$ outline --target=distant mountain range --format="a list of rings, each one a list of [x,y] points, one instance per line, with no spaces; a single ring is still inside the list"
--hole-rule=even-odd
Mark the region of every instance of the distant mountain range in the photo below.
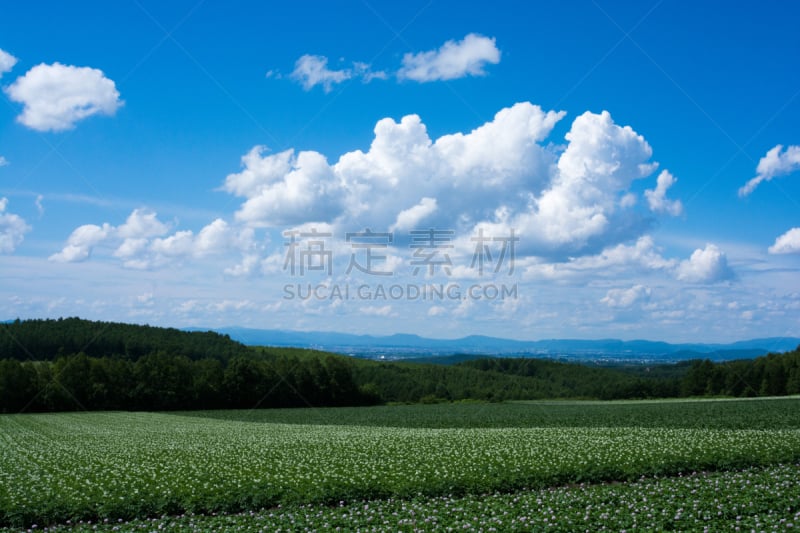
[[[561,339],[523,341],[483,336],[469,336],[457,339],[430,339],[411,334],[398,334],[387,336],[357,335],[332,332],[306,332],[229,327],[212,330],[228,335],[233,339],[249,345],[311,348],[374,359],[431,359],[459,354],[504,357],[532,357],[590,361],[676,361],[700,358],[727,360],[752,358],[769,353],[793,350],[800,345],[800,337],[777,337],[747,340],[726,344],[685,343],[681,344],[641,340],[624,341],[616,339],[587,340]],[[204,328],[189,328],[196,331]]]

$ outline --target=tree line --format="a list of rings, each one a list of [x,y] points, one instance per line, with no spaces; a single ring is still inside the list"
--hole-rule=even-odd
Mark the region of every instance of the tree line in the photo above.
[[[0,325],[0,359],[14,359],[20,361],[52,361],[61,356],[83,353],[90,357],[102,357],[111,356],[134,361],[146,355],[160,351],[172,355],[181,355],[193,360],[212,358],[224,363],[234,357],[249,354],[249,348],[225,335],[210,331],[187,332],[177,329],[109,322],[84,320],[79,318],[18,320]]]
[[[59,357],[53,362],[22,362],[11,359],[0,360],[0,412],[24,412],[95,410],[172,410],[365,405],[379,401],[375,396],[362,392],[354,381],[350,367],[343,358],[331,355],[319,358],[294,358],[279,356],[266,360],[249,357],[235,357],[226,365],[213,358],[192,360],[185,356],[158,352],[145,355],[134,361],[112,357],[90,357],[83,353]]]
[[[558,398],[623,399],[716,395],[737,396],[800,394],[800,351],[729,362],[694,361],[653,367],[608,368],[536,359],[492,358],[464,361],[451,365],[370,361],[309,350],[247,347],[215,332],[191,332],[143,326],[65,319],[21,321],[0,325],[0,412],[88,410],[167,410],[366,405],[391,402],[429,402],[471,400],[494,401]]]
[[[469,400],[495,401],[558,398],[580,398],[609,399],[678,396],[680,380],[649,379],[616,370],[532,359],[489,359],[454,365],[418,364],[361,360],[338,355],[295,349],[252,348],[247,356],[236,356],[225,363],[215,358],[190,359],[186,356],[157,351],[132,360],[117,356],[91,357],[84,353],[58,356],[54,361],[20,361],[13,359],[0,360],[0,412],[30,412],[86,410],[172,410],[291,407],[354,406],[393,402],[403,403]]]
[[[721,363],[713,363],[707,360],[693,362],[683,381],[681,393],[685,396],[718,395],[740,397],[773,396],[800,394],[800,346],[793,351],[782,354],[771,354],[751,360],[740,360]]]
[[[523,400],[558,398],[610,399],[662,397],[678,396],[681,380],[675,376],[665,379],[648,377],[617,369],[526,358],[487,358],[458,363],[450,366],[432,364],[384,363],[357,364],[354,368],[355,382],[369,385],[369,390],[376,390],[383,401],[396,402],[479,400],[490,401]]]

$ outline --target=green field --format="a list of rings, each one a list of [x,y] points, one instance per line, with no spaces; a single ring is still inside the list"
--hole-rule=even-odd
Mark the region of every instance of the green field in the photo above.
[[[308,531],[512,531],[641,531],[734,530],[751,531],[784,530],[800,526],[800,514],[797,503],[800,498],[800,467],[780,465],[772,467],[656,479],[644,479],[627,483],[590,485],[456,497],[448,496],[399,500],[393,499],[363,501],[330,505],[315,504],[284,506],[263,511],[215,515],[186,515],[118,522],[77,523],[71,526],[55,526],[52,531],[243,531],[247,532]]]
[[[523,530],[554,523],[566,530],[610,523],[610,528],[640,527],[684,529],[695,521],[757,527],[793,520],[800,507],[800,398],[754,400],[642,402],[551,402],[175,413],[100,412],[0,416],[0,524],[12,527],[85,522],[109,520],[108,527],[149,530],[165,525],[179,529],[312,529],[368,527],[409,530],[447,528],[475,520],[477,529]],[[158,521],[124,521],[164,516]]]
[[[183,413],[189,416],[267,423],[425,428],[590,427],[620,427],[727,429],[800,429],[800,397],[750,399],[691,399],[616,401],[541,401],[494,403],[462,403],[306,409],[279,409],[204,411]]]

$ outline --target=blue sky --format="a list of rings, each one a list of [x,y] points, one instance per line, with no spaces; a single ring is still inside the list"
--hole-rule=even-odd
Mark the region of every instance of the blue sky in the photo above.
[[[5,6],[0,26],[0,318],[73,316],[173,326],[231,326],[386,334],[400,332],[442,337],[482,334],[524,339],[617,337],[681,341],[731,341],[753,337],[800,334],[800,93],[798,7],[782,2],[552,2],[475,4],[460,2],[156,2],[138,0],[115,2],[27,2]],[[436,233],[438,248],[418,230]],[[368,229],[384,237],[350,236]]]

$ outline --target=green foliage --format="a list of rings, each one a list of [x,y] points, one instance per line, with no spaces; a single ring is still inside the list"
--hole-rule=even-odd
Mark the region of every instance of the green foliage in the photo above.
[[[593,398],[644,397],[673,394],[673,389],[642,385],[647,380],[621,372],[553,362],[526,360],[477,361],[454,366],[372,362],[310,350],[286,348],[249,348],[217,334],[70,319],[21,321],[3,325],[6,335],[0,335],[0,372],[0,412],[122,409],[127,410],[165,410],[362,405],[389,402],[495,401],[559,397],[589,397]]]
[[[493,402],[499,401],[553,398],[582,398],[603,399],[677,397],[680,387],[680,379],[674,376],[664,377],[643,377],[630,372],[615,369],[532,359],[497,358],[467,361],[451,366],[412,363],[363,361],[353,362],[354,379],[359,383],[374,384],[385,402],[405,403],[423,401],[455,401],[469,399]]]
[[[276,407],[295,407],[369,405],[378,402],[374,386],[363,390],[354,381],[346,360],[330,355],[320,358],[295,359],[287,357],[265,359],[235,356],[225,368],[217,359],[192,360],[187,357],[156,352],[142,356],[136,362],[113,358],[91,358],[84,354],[61,356],[55,362],[23,363],[12,360],[0,361],[0,412],[100,410],[168,410]]]
[[[800,398],[785,398],[621,401],[541,401],[498,403],[452,403],[429,405],[422,404],[314,409],[266,409],[235,411],[198,411],[182,413],[187,416],[249,422],[253,423],[427,428],[432,429],[459,428],[532,428],[547,427],[628,428],[632,427],[735,430],[744,429],[762,430],[785,429],[800,430]]]
[[[800,393],[800,348],[783,354],[771,354],[751,360],[740,360],[715,364],[707,360],[692,362],[682,384],[682,394],[687,396],[717,395],[743,397],[766,396],[778,396]]]
[[[13,412],[21,411],[29,404],[36,394],[37,388],[36,384],[37,376],[34,368],[30,365],[24,365],[17,361],[13,360],[0,360],[0,407]]]
[[[261,422],[231,411],[230,418],[149,413],[73,413],[0,416],[0,526],[26,527],[83,520],[124,520],[189,512],[208,514],[254,510],[281,505],[302,509],[311,504],[330,504],[380,498],[387,507],[393,501],[426,501],[435,507],[440,499],[474,495],[458,500],[471,507],[491,493],[609,481],[631,482],[645,476],[665,476],[760,465],[795,464],[800,457],[800,430],[779,428],[782,417],[770,417],[778,402],[787,402],[787,411],[797,412],[798,399],[768,400],[662,402],[672,417],[671,426],[631,427],[621,424],[636,403],[597,403],[620,413],[607,413],[607,420],[617,420],[617,427],[585,427],[583,419],[563,416],[550,427],[470,427],[474,421],[488,418],[478,411],[481,407],[509,408],[508,421],[523,408],[540,412],[542,404],[400,406],[363,409],[384,414],[392,425],[326,424],[343,412],[337,409],[289,409],[301,422],[330,410],[317,424]],[[653,498],[652,509],[669,508],[671,515],[639,516],[640,523],[670,524],[676,529],[692,529],[694,522],[672,521],[701,516],[691,503],[701,488],[676,481],[672,486],[683,490],[666,501],[668,493],[651,484],[645,496]],[[759,408],[772,427],[755,430],[680,427],[684,420],[698,415],[692,407],[710,402],[731,421],[744,405],[755,405],[748,416],[755,417]],[[431,426],[444,409],[465,408],[461,427],[416,427],[420,416]],[[521,505],[528,520],[547,518],[534,500]],[[767,501],[784,505],[778,494],[795,495],[798,487],[784,483]],[[618,500],[603,492],[609,503],[586,494],[583,502],[612,509]],[[439,515],[443,521],[467,517],[453,510]],[[601,513],[584,508],[594,523],[601,523]],[[782,480],[796,479],[797,470],[781,473]],[[746,493],[769,493],[761,484]],[[616,527],[634,527],[626,522],[613,522]],[[378,529],[396,529],[380,521]],[[725,499],[707,486],[708,494]],[[562,507],[565,517],[573,517],[567,507]],[[763,512],[779,509],[763,505]],[[587,404],[570,402],[576,409]],[[681,519],[674,516],[682,506]]]
[[[169,355],[181,355],[193,360],[205,358],[214,358],[224,362],[235,356],[249,352],[248,348],[224,335],[213,332],[186,332],[177,329],[84,320],[77,318],[54,319],[17,321],[0,325],[0,359],[14,359],[20,361],[51,361],[60,356],[83,353],[91,357],[114,357],[134,361],[146,355],[159,352]]]
[[[0,335],[0,373],[0,412],[98,410],[161,410],[368,405],[381,401],[374,385],[364,390],[354,381],[349,361],[342,357],[315,351],[290,349],[249,348],[213,332],[183,332],[179,330],[71,319],[22,321],[1,325],[5,330]]]
[[[212,332],[184,332],[180,330],[71,319],[21,321],[1,325],[0,340],[0,412],[94,410],[168,410],[365,405],[381,403],[429,403],[471,401],[495,402],[544,399],[625,399],[712,396],[758,397],[800,393],[800,351],[717,364],[707,361],[694,361],[675,365],[606,367],[534,359],[492,358],[463,361],[453,365],[368,361],[311,350],[245,346]]]
[[[590,402],[540,401],[544,398],[649,398],[675,396],[777,396],[800,393],[800,351],[720,364],[699,360],[670,366],[604,368],[529,359],[468,360],[452,366],[364,361],[315,351],[284,348],[248,348],[219,335],[68,319],[9,323],[0,338],[0,411],[107,410],[205,410],[168,414],[115,412],[0,416],[0,526],[19,528],[71,522],[80,530],[154,530],[164,528],[202,530],[299,530],[362,529],[403,530],[496,529],[505,531],[611,529],[667,530],[788,527],[800,518],[800,398]],[[415,403],[411,405],[346,407],[386,402]],[[730,472],[694,474],[699,471],[734,470]]]
[[[405,531],[459,531],[466,530],[519,532],[538,531],[615,531],[726,530],[759,531],[792,529],[800,522],[800,467],[796,465],[779,465],[769,467],[712,473],[701,472],[672,478],[645,478],[623,483],[583,485],[456,497],[451,495],[427,498],[344,501],[335,505],[312,504],[286,505],[273,509],[235,514],[167,516],[121,523],[94,523],[80,522],[74,526],[49,528],[51,532],[70,531],[230,531],[251,532],[274,531]]]
[[[680,380],[685,370],[678,368],[670,373],[662,366],[657,367],[653,375],[643,371],[646,367],[600,367],[527,358],[494,358],[468,361],[458,364],[468,368],[475,368],[483,371],[537,379],[548,391],[547,398],[571,397],[583,397],[603,399],[658,398],[678,396]]]

